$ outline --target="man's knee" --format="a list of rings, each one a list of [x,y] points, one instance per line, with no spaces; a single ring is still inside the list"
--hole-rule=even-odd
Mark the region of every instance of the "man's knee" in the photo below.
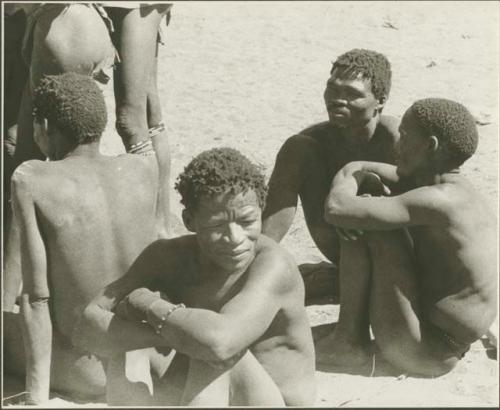
[[[117,131],[126,144],[131,144],[147,138],[147,127],[145,124],[145,105],[124,103],[117,105],[116,116],[116,124],[115,124]]]

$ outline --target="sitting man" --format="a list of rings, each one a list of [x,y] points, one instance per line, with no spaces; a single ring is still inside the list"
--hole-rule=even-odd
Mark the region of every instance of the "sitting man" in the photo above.
[[[72,345],[70,340],[77,312],[76,307],[91,301],[102,286],[115,280],[124,274],[141,251],[157,237],[155,212],[157,191],[158,171],[154,156],[122,155],[114,158],[99,154],[99,142],[107,121],[106,105],[101,91],[91,77],[72,73],[42,78],[34,96],[35,116],[35,139],[41,150],[51,161],[31,160],[19,165],[12,178],[13,222],[19,232],[23,287],[20,301],[21,323],[13,310],[22,274],[15,269],[4,271],[4,355],[7,369],[19,375],[26,370],[26,403],[43,404],[49,397],[49,386],[59,391],[80,396],[93,396],[105,393],[105,375],[101,362],[94,356],[90,356]],[[25,355],[22,349],[19,326],[22,327]],[[6,267],[15,267],[15,263],[6,261]],[[19,257],[12,251],[8,257],[14,259]]]
[[[364,230],[358,240],[342,242],[341,268],[350,279],[341,291],[346,293],[343,316],[339,322],[345,334],[340,340],[349,340],[351,345],[337,343],[336,352],[342,352],[345,361],[356,360],[369,340],[369,323],[382,355],[392,364],[408,372],[429,376],[437,376],[449,372],[469,349],[470,344],[486,333],[497,313],[497,227],[495,214],[487,207],[487,202],[461,174],[458,168],[476,151],[478,135],[474,119],[463,105],[446,99],[430,98],[416,101],[405,113],[400,126],[401,136],[397,166],[370,162],[354,162],[344,167],[335,177],[325,210],[326,221],[336,226]],[[367,178],[374,178],[374,173],[381,183],[390,184],[405,179],[406,191],[391,197],[357,196],[359,186]]]
[[[73,342],[97,355],[108,359],[108,404],[113,405],[288,405],[311,405],[314,401],[314,379],[315,363],[312,336],[304,304],[304,288],[299,272],[291,256],[272,240],[261,234],[261,210],[264,204],[266,191],[264,177],[255,165],[237,151],[228,147],[203,152],[194,158],[179,177],[176,188],[182,196],[184,224],[194,234],[171,239],[161,239],[151,244],[139,257],[125,276],[105,288],[85,309],[73,336]],[[147,347],[176,349],[168,370],[151,368],[147,364],[141,379],[136,370],[142,366],[138,361],[125,360],[128,354],[147,351]]]
[[[396,118],[381,114],[389,94],[391,83],[391,65],[384,55],[370,50],[354,49],[338,57],[333,64],[324,94],[324,99],[330,120],[312,126],[289,138],[280,149],[269,184],[269,195],[263,218],[263,233],[277,241],[281,241],[291,226],[296,210],[298,197],[300,196],[308,229],[315,243],[324,256],[337,265],[340,254],[339,238],[335,229],[324,220],[324,205],[333,177],[343,166],[352,161],[361,160],[384,162],[394,164],[395,158],[395,145],[399,137],[397,130],[399,122]],[[317,288],[306,281],[306,295],[313,296],[324,291],[324,287]],[[341,272],[340,283],[344,280]]]

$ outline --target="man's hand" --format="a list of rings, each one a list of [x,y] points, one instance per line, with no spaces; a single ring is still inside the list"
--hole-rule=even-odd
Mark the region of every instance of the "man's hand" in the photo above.
[[[341,228],[337,227],[336,226],[336,231],[340,239],[346,241],[354,241],[358,239],[363,235],[363,231],[358,229]]]
[[[378,175],[372,172],[363,172],[363,178],[357,195],[369,194],[372,196],[383,196],[383,195],[387,196],[391,194],[391,190],[383,183]]]
[[[160,292],[154,292],[146,288],[137,288],[120,301],[115,310],[115,314],[124,319],[135,321],[147,321],[147,313],[151,304],[161,298]]]

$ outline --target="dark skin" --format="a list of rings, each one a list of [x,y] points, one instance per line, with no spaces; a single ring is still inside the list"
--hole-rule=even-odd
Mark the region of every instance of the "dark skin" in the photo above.
[[[197,234],[169,240],[156,241],[146,249],[123,278],[111,284],[86,307],[77,333],[72,338],[98,354],[119,360],[124,351],[155,346],[164,346],[177,350],[172,365],[177,370],[163,375],[152,397],[134,395],[139,404],[204,405],[308,405],[314,402],[314,351],[311,332],[303,302],[304,290],[298,270],[290,256],[273,241],[261,234],[261,212],[255,192],[251,190],[244,194],[225,194],[202,198],[195,212],[184,211],[185,226]],[[163,291],[167,299],[158,299],[147,308],[148,325],[123,315],[120,301],[126,296],[144,288]],[[117,386],[116,379],[121,376],[117,372],[112,377],[114,390],[108,394],[112,404],[121,404],[122,394],[136,387],[122,376],[123,386]],[[168,316],[158,336],[150,325],[164,315]],[[188,306],[167,314],[175,302]],[[232,392],[230,402],[227,397],[229,385]],[[177,391],[171,386],[178,383]]]
[[[368,323],[372,328],[376,343],[387,360],[394,365],[409,372],[430,376],[438,376],[451,370],[466,351],[468,345],[486,333],[497,313],[497,245],[496,218],[486,201],[458,171],[450,168],[446,153],[436,136],[423,134],[410,109],[402,119],[400,155],[397,166],[366,162],[355,162],[344,167],[334,179],[325,209],[325,217],[328,222],[340,227],[361,229],[365,232],[359,240],[342,243],[343,251],[355,256],[345,260],[343,267],[353,275],[353,280],[346,284],[345,312],[339,319],[339,330],[334,341],[331,360],[335,362],[359,361],[363,354],[363,348],[369,340]],[[369,173],[376,173],[383,183],[392,183],[404,179],[411,181],[412,187],[405,192],[391,197],[357,197],[358,187]]]
[[[343,166],[352,161],[363,160],[395,163],[394,148],[399,136],[397,128],[399,124],[396,118],[379,114],[385,104],[386,96],[378,99],[372,93],[370,80],[349,77],[335,69],[327,83],[324,97],[330,121],[315,125],[288,139],[278,153],[274,169],[270,179],[267,203],[263,216],[263,233],[279,242],[284,237],[291,225],[296,211],[298,198],[300,197],[309,231],[315,243],[324,256],[338,265],[340,254],[340,245],[339,238],[334,228],[324,220],[324,205],[333,177]]]

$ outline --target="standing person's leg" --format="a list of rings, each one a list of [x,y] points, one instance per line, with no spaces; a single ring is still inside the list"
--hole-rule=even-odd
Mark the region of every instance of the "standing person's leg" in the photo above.
[[[459,359],[430,325],[421,320],[421,313],[417,266],[408,232],[402,230],[397,231],[373,232],[365,232],[364,236],[368,243],[372,265],[372,290],[370,300],[370,319],[376,343],[384,357],[392,364],[406,371],[434,377],[448,372],[455,366]]]
[[[333,334],[322,339],[316,344],[317,352],[329,352],[321,355],[320,361],[324,361],[343,366],[355,366],[365,364],[370,358],[367,351],[370,342],[369,323],[369,309],[371,266],[368,249],[362,238],[355,240],[341,240],[340,271],[340,307],[339,318]]]
[[[147,98],[147,117],[149,132],[157,158],[159,170],[159,185],[157,215],[159,223],[159,237],[167,237],[170,231],[170,219],[169,215],[170,209],[170,186],[171,154],[169,140],[163,121],[162,113],[157,84],[158,54],[158,43],[157,43],[154,61],[151,67],[149,86]]]
[[[114,74],[114,86],[116,105],[116,127],[128,152],[141,154],[152,148],[149,144],[149,129],[155,135],[152,140],[159,164],[160,183],[159,198],[159,211],[162,211],[161,218],[160,235],[165,237],[168,224],[169,207],[168,186],[170,167],[170,152],[163,123],[156,83],[156,69],[157,40],[159,24],[171,6],[164,4],[133,9],[107,8],[116,29],[113,35],[114,43],[120,55],[121,62],[116,68]]]

